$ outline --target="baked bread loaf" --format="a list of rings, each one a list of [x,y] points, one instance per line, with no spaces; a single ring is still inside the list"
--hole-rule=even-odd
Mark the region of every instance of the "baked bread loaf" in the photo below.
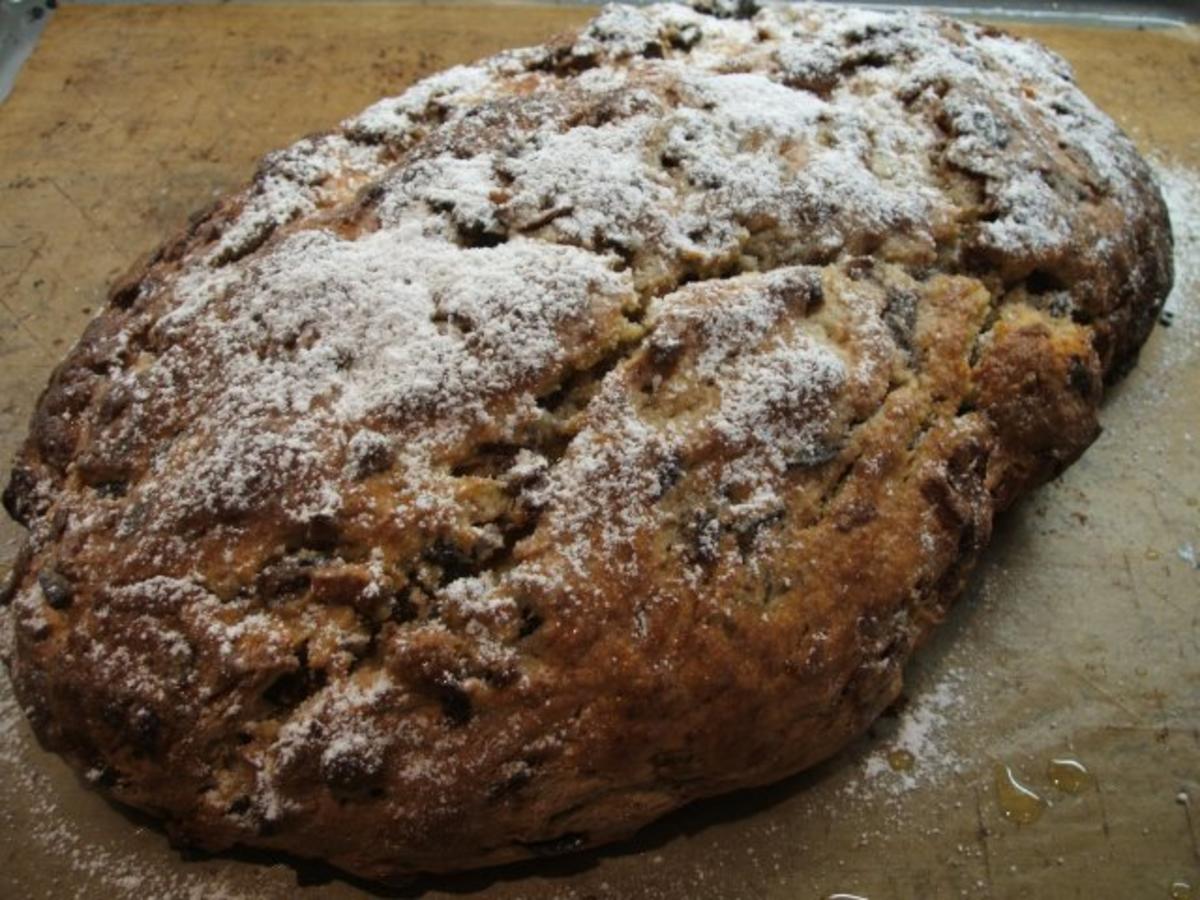
[[[3,655],[38,738],[117,799],[162,817],[178,840],[215,850],[241,843],[322,858],[367,878],[495,864],[610,841],[695,798],[778,779],[834,754],[898,696],[903,664],[959,593],[1000,509],[1074,460],[1095,436],[1103,385],[1133,360],[1171,286],[1171,243],[1164,203],[1131,142],[1078,91],[1066,63],[1031,42],[934,16],[813,6],[763,10],[737,20],[670,5],[607,8],[576,36],[444,72],[266,160],[248,188],[224,198],[124,279],[50,380],[3,499],[30,533],[6,594]]]

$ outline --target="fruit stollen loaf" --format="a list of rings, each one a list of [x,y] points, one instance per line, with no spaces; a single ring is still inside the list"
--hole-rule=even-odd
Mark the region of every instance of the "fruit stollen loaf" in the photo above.
[[[445,72],[264,160],[250,186],[221,200],[116,286],[41,398],[3,500],[30,533],[5,596],[3,656],[37,736],[115,798],[161,817],[178,840],[213,850],[247,844],[321,858],[369,878],[488,865],[610,841],[695,798],[778,779],[834,754],[898,696],[902,665],[960,592],[1000,509],[1074,460],[1095,436],[1103,384],[1132,362],[1171,286],[1171,238],[1163,202],[1133,144],[1078,90],[1064,61],[1028,40],[926,14],[812,6],[747,10],[737,19],[667,5],[607,8],[576,35]]]

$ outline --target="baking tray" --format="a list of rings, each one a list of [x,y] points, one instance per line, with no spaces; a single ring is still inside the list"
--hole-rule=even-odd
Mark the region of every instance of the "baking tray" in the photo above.
[[[1079,463],[1005,516],[967,595],[908,671],[906,701],[859,742],[818,769],[770,787],[692,805],[620,846],[564,859],[418,883],[390,893],[444,898],[482,892],[499,898],[821,898],[839,891],[870,898],[1166,898],[1173,881],[1200,882],[1197,800],[1200,796],[1200,577],[1194,562],[1200,539],[1200,309],[1195,270],[1200,251],[1195,170],[1200,168],[1200,30],[1197,26],[1123,31],[1019,24],[1073,61],[1083,87],[1158,160],[1179,209],[1192,209],[1175,223],[1189,289],[1171,300],[1172,326],[1155,330],[1135,371],[1113,390],[1102,415],[1106,431]],[[248,178],[260,154],[327,125],[432,71],[507,47],[537,42],[590,16],[584,7],[303,6],[69,6],[56,12],[0,115],[0,458],[10,458],[47,374],[103,301],[106,283],[212,197]],[[115,807],[82,786],[58,759],[38,750],[0,675],[0,897],[352,897],[389,891],[343,878],[323,867],[248,853],[196,860],[177,853],[153,822]],[[995,786],[996,766],[1007,767],[1048,802],[1037,822],[1021,826],[1004,815]],[[1077,795],[1054,788],[1046,765],[1061,755],[1081,760],[1094,775]],[[20,531],[0,523],[0,573],[16,554]]]

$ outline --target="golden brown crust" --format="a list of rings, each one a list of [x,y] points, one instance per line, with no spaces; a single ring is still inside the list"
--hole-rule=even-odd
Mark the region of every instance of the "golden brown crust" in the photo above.
[[[1131,143],[1078,92],[1058,58],[1000,33],[922,15],[807,7],[727,22],[678,7],[610,8],[578,36],[441,75],[266,160],[251,187],[218,203],[114,287],[109,305],[50,379],[3,499],[31,533],[11,583],[5,658],[38,737],[119,799],[161,815],[177,837],[215,850],[241,843],[321,857],[370,878],[498,863],[614,840],[688,800],[794,773],[834,753],[898,696],[902,665],[959,593],[999,510],[1073,461],[1095,437],[1103,384],[1133,360],[1170,286],[1170,235],[1161,198]]]

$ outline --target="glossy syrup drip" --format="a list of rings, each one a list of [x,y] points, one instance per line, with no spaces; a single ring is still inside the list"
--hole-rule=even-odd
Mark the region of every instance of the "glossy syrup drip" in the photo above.
[[[1059,790],[1069,794],[1079,794],[1086,790],[1093,782],[1093,778],[1090,772],[1084,764],[1076,759],[1068,757],[1057,757],[1050,760],[1047,766],[1047,770],[1050,781]]]
[[[1019,825],[1031,824],[1040,818],[1047,802],[1030,788],[1019,781],[1009,766],[997,763],[995,770],[995,783],[998,801],[1005,818]]]
[[[907,772],[912,770],[915,766],[916,761],[914,754],[907,750],[899,748],[891,751],[887,754],[888,763],[891,769],[896,772]]]

